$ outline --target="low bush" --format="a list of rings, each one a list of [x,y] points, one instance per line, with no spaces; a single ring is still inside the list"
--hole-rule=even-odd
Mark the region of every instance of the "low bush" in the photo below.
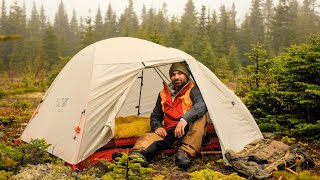
[[[35,164],[53,162],[55,159],[46,151],[47,149],[50,145],[46,143],[44,139],[33,139],[35,140],[31,140],[30,144],[27,144],[21,143],[15,146],[6,145],[1,143],[0,146],[0,170],[16,170],[18,165],[19,166],[23,166],[27,164]]]
[[[16,122],[15,118],[11,116],[0,116],[0,124],[9,125],[7,124],[12,124]]]

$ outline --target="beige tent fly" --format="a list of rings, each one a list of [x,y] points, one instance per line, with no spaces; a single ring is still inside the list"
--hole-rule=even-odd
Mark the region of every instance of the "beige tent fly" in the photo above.
[[[60,72],[44,96],[35,114],[31,119],[21,137],[23,141],[28,142],[32,139],[45,139],[50,146],[47,151],[71,164],[77,164],[85,159],[107,143],[113,138],[115,126],[115,118],[119,116],[140,115],[150,115],[155,104],[159,92],[163,86],[163,81],[169,83],[168,70],[171,64],[177,62],[183,62],[187,63],[194,79],[200,90],[207,106],[210,118],[214,125],[223,153],[227,149],[238,151],[242,150],[244,146],[256,139],[261,139],[262,135],[254,119],[248,110],[238,97],[231,91],[205,66],[186,53],[174,48],[169,48],[141,39],[126,37],[118,37],[97,42],[85,48],[75,55]]]

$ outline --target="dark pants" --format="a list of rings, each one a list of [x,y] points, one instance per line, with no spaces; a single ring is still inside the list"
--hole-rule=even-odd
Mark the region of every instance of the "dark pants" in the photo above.
[[[177,140],[182,140],[183,136],[182,138],[179,138],[174,136],[175,126],[174,128],[167,130],[167,134],[164,138],[163,140],[156,141],[151,144],[150,146],[145,149],[140,151],[141,154],[148,159],[153,156],[156,152],[163,150],[170,149],[174,144]],[[189,125],[187,125],[184,130],[185,130],[185,134],[187,134],[187,132],[189,129]]]

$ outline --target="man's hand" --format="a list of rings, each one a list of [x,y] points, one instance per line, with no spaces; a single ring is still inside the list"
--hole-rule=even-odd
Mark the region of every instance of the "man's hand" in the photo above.
[[[155,131],[155,135],[156,134],[162,137],[163,139],[167,134],[167,133],[165,129],[161,127],[159,129],[158,127]]]
[[[187,124],[188,123],[184,120],[180,120],[177,126],[176,126],[175,130],[174,134],[175,132],[175,137],[181,138],[185,133],[185,132],[184,130]]]

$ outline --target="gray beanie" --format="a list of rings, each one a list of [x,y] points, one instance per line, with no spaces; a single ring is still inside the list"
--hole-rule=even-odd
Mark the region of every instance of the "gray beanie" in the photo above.
[[[190,73],[187,68],[183,63],[176,63],[172,64],[169,70],[169,75],[171,76],[174,71],[179,71],[186,75],[187,79],[188,77],[189,79]]]

